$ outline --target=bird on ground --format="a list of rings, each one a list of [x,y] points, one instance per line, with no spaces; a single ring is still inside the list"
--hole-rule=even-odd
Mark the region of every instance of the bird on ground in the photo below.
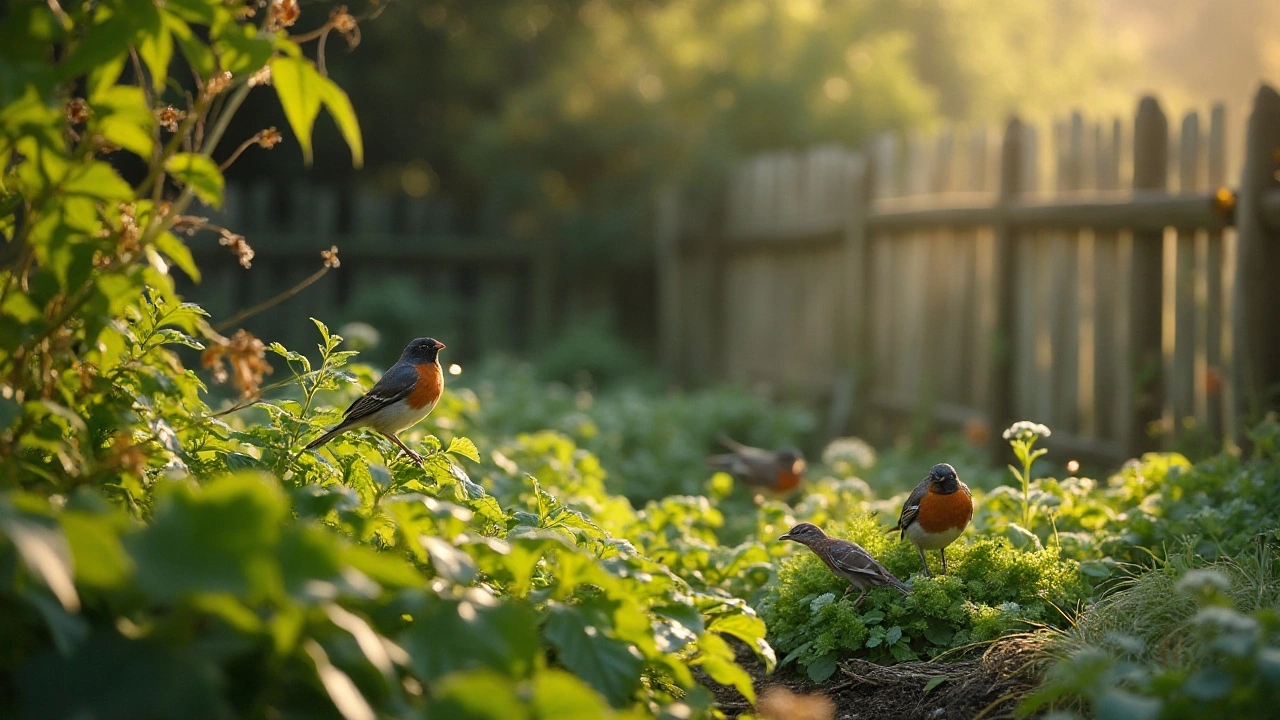
[[[917,547],[926,576],[933,577],[927,563],[926,551],[936,549],[940,552],[942,573],[947,574],[945,548],[954,542],[964,531],[973,516],[972,493],[967,485],[960,481],[954,467],[946,463],[940,463],[931,468],[929,475],[914,489],[904,504],[897,525],[889,529],[888,533],[898,532]]]
[[[361,428],[369,428],[389,439],[421,466],[424,461],[422,456],[410,449],[399,439],[398,434],[421,421],[433,410],[443,393],[444,379],[438,360],[439,351],[446,347],[443,343],[428,337],[415,339],[406,347],[398,361],[392,365],[370,390],[354,402],[344,413],[344,420],[306,446],[305,450],[314,450],[342,433]]]
[[[784,493],[793,490],[801,484],[806,463],[800,451],[791,447],[784,447],[774,451],[744,445],[722,435],[718,441],[732,452],[707,457],[707,465],[726,472],[745,484]]]
[[[855,608],[872,588],[883,586],[893,587],[906,595],[911,589],[894,576],[857,543],[827,536],[823,530],[810,523],[799,523],[779,537],[779,541],[789,540],[805,545],[828,566],[833,573],[849,582],[850,587],[845,594],[855,587],[862,591],[854,602]]]

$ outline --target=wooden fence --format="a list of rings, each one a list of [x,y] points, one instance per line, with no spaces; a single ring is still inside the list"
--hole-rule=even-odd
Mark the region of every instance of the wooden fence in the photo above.
[[[280,186],[265,182],[250,186],[229,186],[223,210],[210,220],[245,236],[255,252],[251,270],[243,269],[229,251],[206,233],[190,244],[205,274],[201,284],[184,288],[184,294],[202,303],[217,321],[268,299],[300,282],[321,267],[320,251],[338,245],[341,266],[288,301],[247,321],[245,326],[260,336],[297,348],[310,348],[318,337],[308,317],[317,317],[337,325],[353,319],[368,322],[379,330],[393,360],[405,338],[428,332],[447,341],[450,357],[461,361],[494,351],[516,351],[527,347],[533,338],[548,332],[554,288],[554,265],[547,246],[541,242],[458,234],[446,206],[359,189],[349,191],[304,185]]]
[[[830,400],[832,434],[882,418],[919,418],[986,429],[996,449],[999,431],[1013,420],[1031,419],[1051,426],[1054,444],[1084,458],[1117,460],[1189,434],[1221,438],[1237,434],[1236,419],[1274,402],[1274,385],[1280,381],[1280,305],[1275,292],[1280,254],[1280,95],[1263,86],[1248,126],[1240,186],[1228,190],[1227,121],[1222,110],[1185,115],[1173,128],[1154,98],[1142,99],[1132,124],[1087,121],[1080,113],[1043,130],[1013,120],[1000,134],[983,128],[945,129],[934,136],[881,137],[860,151],[831,147],[756,156],[733,175],[720,205],[695,208],[675,191],[660,193],[657,234],[661,343],[669,372],[680,378],[740,380]]]

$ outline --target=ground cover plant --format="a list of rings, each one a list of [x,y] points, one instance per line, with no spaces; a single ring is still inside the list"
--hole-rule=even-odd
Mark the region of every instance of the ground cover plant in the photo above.
[[[1254,427],[1249,454],[1224,453],[1193,463],[1174,453],[1147,454],[1105,478],[1045,477],[1061,458],[1032,459],[1031,436],[1011,434],[1025,444],[1013,477],[978,464],[974,442],[952,439],[877,452],[855,437],[813,447],[813,415],[727,387],[672,394],[623,384],[607,390],[551,382],[509,365],[450,389],[432,417],[407,437],[427,458],[420,467],[380,437],[348,433],[315,453],[301,450],[379,375],[318,317],[315,348],[287,348],[238,330],[239,318],[212,318],[173,291],[173,274],[200,275],[187,243],[218,242],[250,267],[253,249],[231,228],[213,227],[196,209],[221,202],[222,170],[237,157],[283,140],[274,128],[222,143],[229,117],[250,92],[275,93],[290,121],[290,139],[308,149],[313,120],[326,107],[360,160],[360,134],[347,96],[326,76],[318,41],[364,21],[344,11],[313,18],[289,1],[258,8],[209,0],[19,4],[0,23],[0,231],[6,240],[0,294],[0,706],[24,717],[689,718],[751,711],[759,688],[781,679],[802,692],[848,692],[847,673],[876,678],[885,698],[949,697],[964,709],[1002,699],[961,693],[980,684],[1008,689],[1000,710],[1084,712],[1099,717],[1196,717],[1221,705],[1247,716],[1277,701],[1276,531],[1279,527],[1280,427],[1273,418]],[[883,533],[911,486],[938,460],[953,461],[974,485],[978,511],[967,534],[951,548],[951,575],[923,578],[914,548]],[[757,496],[702,464],[720,432],[757,445],[805,445],[812,465],[806,487],[789,497]],[[877,589],[858,607],[813,555],[776,538],[800,520],[861,543],[913,587],[908,597]],[[992,683],[1031,657],[1052,670],[1009,687]],[[336,248],[317,256],[318,273],[340,266]]]

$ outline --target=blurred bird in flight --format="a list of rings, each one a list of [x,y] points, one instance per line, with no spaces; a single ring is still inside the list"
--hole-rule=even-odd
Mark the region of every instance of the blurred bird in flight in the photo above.
[[[779,541],[789,540],[805,545],[828,566],[833,573],[849,582],[852,588],[857,588],[862,591],[854,602],[855,608],[872,588],[884,586],[892,587],[905,594],[911,592],[909,588],[894,576],[857,543],[827,536],[823,530],[810,523],[799,523],[779,537]]]
[[[773,451],[744,445],[722,435],[718,441],[732,452],[712,456],[707,459],[708,466],[727,472],[741,482],[754,487],[763,488],[782,493],[789,492],[801,484],[806,463],[800,452],[796,448],[786,447]]]
[[[945,462],[934,466],[927,477],[914,489],[904,504],[897,525],[886,532],[898,532],[916,546],[926,575],[932,577],[926,558],[926,550],[939,550],[943,575],[947,573],[945,549],[963,533],[973,515],[972,495],[968,486],[960,481],[954,468]]]
[[[444,379],[438,360],[439,351],[446,347],[443,343],[428,337],[415,339],[406,347],[398,361],[392,365],[370,390],[354,402],[344,413],[344,420],[305,447],[306,451],[316,449],[342,433],[361,428],[369,428],[388,438],[419,464],[423,464],[423,458],[399,440],[398,434],[421,421],[433,410],[443,393]]]

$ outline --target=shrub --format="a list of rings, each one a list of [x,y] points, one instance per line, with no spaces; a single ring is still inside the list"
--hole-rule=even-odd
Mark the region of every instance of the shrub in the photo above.
[[[760,605],[774,648],[785,655],[781,666],[796,660],[815,681],[828,677],[841,657],[855,656],[886,662],[935,657],[946,650],[1047,624],[1060,625],[1066,621],[1063,611],[1072,609],[1087,594],[1073,561],[1061,559],[1055,547],[1026,552],[1013,548],[1006,539],[982,537],[948,547],[949,575],[930,579],[919,574],[919,559],[913,545],[885,536],[883,527],[872,515],[862,515],[843,525],[827,528],[828,533],[857,542],[913,588],[908,596],[886,587],[872,590],[857,609],[852,604],[853,596],[841,598],[849,583],[833,575],[811,551],[798,547],[778,568],[778,581]]]

